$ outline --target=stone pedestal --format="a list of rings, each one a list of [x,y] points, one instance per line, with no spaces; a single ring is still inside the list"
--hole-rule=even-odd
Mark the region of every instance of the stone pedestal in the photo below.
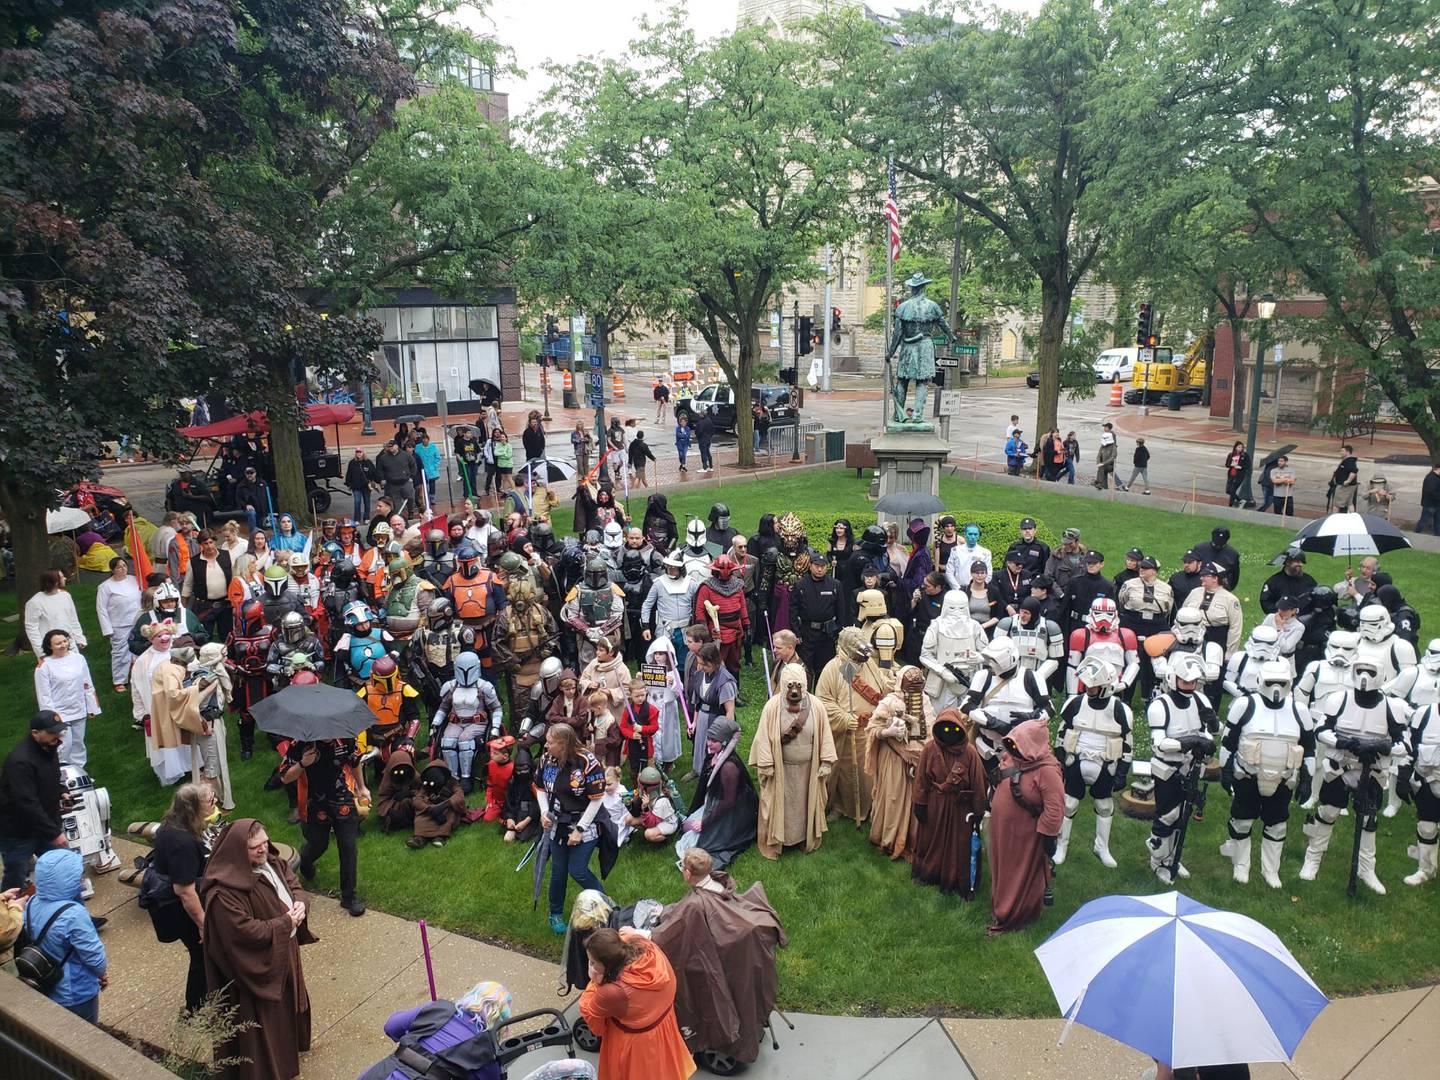
[[[941,471],[950,451],[949,444],[934,431],[888,431],[871,439],[870,445],[877,461],[878,497],[898,492],[916,492],[937,496]],[[900,516],[881,513],[876,514],[880,521],[901,520]]]

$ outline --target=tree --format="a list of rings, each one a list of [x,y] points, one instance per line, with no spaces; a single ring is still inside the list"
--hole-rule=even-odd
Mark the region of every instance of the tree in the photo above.
[[[741,465],[754,465],[748,402],[759,350],[758,335],[783,285],[817,276],[816,252],[853,234],[858,154],[846,144],[824,103],[824,75],[809,45],[750,28],[701,44],[673,13],[632,44],[633,66],[604,61],[575,65],[551,96],[555,124],[573,131],[566,154],[601,180],[648,201],[665,240],[651,255],[671,268],[680,286],[674,307],[703,337],[736,395]],[[733,360],[726,349],[727,335],[737,343]]]
[[[992,225],[1038,284],[1041,321],[1038,344],[1039,389],[1036,431],[1055,426],[1061,378],[1061,354],[1075,288],[1105,250],[1110,222],[1151,158],[1145,134],[1159,122],[1127,77],[1142,61],[1131,35],[1134,22],[1084,0],[1050,0],[1032,17],[991,11],[975,21],[956,22],[952,6],[942,6],[884,26],[853,12],[815,24],[835,71],[831,106],[850,140],[882,159],[892,154],[897,169],[927,184]]]
[[[11,524],[19,577],[27,589],[46,562],[45,509],[55,504],[57,490],[96,474],[100,440],[131,433],[161,452],[176,446],[177,399],[198,385],[274,386],[276,370],[291,368],[298,348],[330,364],[352,361],[355,351],[374,347],[370,329],[348,318],[318,319],[295,289],[304,275],[288,237],[287,175],[316,175],[334,160],[334,146],[357,137],[406,89],[365,20],[347,5],[315,0],[256,8],[239,2],[177,0],[158,7],[111,0],[78,8],[35,5],[0,22],[0,309],[0,403],[9,435],[0,457],[0,506]]]

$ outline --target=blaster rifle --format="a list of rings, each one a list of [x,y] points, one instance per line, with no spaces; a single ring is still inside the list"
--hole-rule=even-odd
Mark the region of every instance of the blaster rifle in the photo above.
[[[1200,792],[1201,782],[1207,755],[1192,752],[1184,774],[1182,785],[1182,801],[1180,809],[1178,834],[1176,838],[1176,844],[1170,861],[1166,869],[1171,882],[1178,880],[1182,853],[1193,811],[1198,806],[1203,806],[1203,797]]]
[[[1358,870],[1362,833],[1378,808],[1371,805],[1370,789],[1374,760],[1391,749],[1392,744],[1386,739],[1354,739],[1348,751],[1355,754],[1360,763],[1360,776],[1353,796],[1355,824],[1347,889],[1347,897],[1354,898],[1357,892]]]

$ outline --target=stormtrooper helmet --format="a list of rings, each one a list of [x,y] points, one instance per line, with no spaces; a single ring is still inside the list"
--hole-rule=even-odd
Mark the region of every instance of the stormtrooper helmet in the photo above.
[[[481,662],[478,656],[472,651],[467,651],[462,653],[455,659],[454,670],[455,683],[457,687],[477,687],[481,678]]]
[[[1170,689],[1182,693],[1192,693],[1205,678],[1204,664],[1196,654],[1180,654],[1171,661],[1167,674],[1167,683]]]
[[[1277,706],[1289,695],[1293,680],[1289,665],[1278,659],[1271,659],[1263,663],[1260,670],[1258,684],[1258,692],[1263,699],[1273,706]]]
[[[856,596],[857,614],[857,621],[863,623],[870,620],[884,618],[887,613],[884,595],[881,591],[874,589],[861,590]]]
[[[1105,596],[1100,596],[1095,598],[1086,617],[1087,624],[1092,631],[1099,633],[1107,633],[1115,627],[1118,617],[1117,607],[1114,600]]]
[[[1351,676],[1354,687],[1358,691],[1364,692],[1378,690],[1381,685],[1381,675],[1379,663],[1375,659],[1367,657],[1357,657],[1351,665]]]
[[[617,553],[624,545],[624,529],[618,522],[612,521],[605,525],[602,537],[602,543],[605,549],[612,553]]]
[[[1394,629],[1388,610],[1377,603],[1364,605],[1359,612],[1359,633],[1364,640],[1374,643],[1382,642],[1392,634]]]
[[[706,542],[706,529],[704,523],[698,518],[691,517],[688,521],[686,527],[686,546],[693,551],[698,551],[704,549]]]
[[[1204,638],[1203,616],[1199,610],[1194,608],[1181,608],[1175,615],[1173,630],[1176,640],[1182,643],[1191,645],[1200,643]]]
[[[981,652],[981,659],[987,669],[996,676],[1003,676],[1013,671],[1018,664],[1018,649],[1013,639],[1007,636],[991,640]]]
[[[1261,624],[1254,627],[1245,646],[1245,651],[1252,659],[1265,661],[1277,659],[1279,655],[1278,642],[1278,632],[1272,627]]]
[[[1359,635],[1353,631],[1337,630],[1330,633],[1325,646],[1325,659],[1330,664],[1339,667],[1348,667],[1353,663],[1358,652],[1359,642]]]
[[[1113,665],[1101,658],[1092,656],[1083,659],[1077,669],[1077,677],[1085,689],[1087,696],[1094,698],[1109,698],[1118,686],[1118,677]]]
[[[1420,661],[1421,666],[1429,673],[1440,673],[1440,637],[1430,641]]]
[[[871,634],[870,643],[881,664],[889,667],[894,661],[897,653],[903,643],[903,633],[898,623],[889,619],[881,619],[875,626]]]

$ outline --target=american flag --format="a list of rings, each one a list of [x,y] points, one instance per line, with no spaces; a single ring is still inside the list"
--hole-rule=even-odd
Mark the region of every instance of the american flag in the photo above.
[[[887,163],[887,194],[883,212],[889,227],[889,254],[892,262],[899,257],[901,246],[900,216],[897,199],[896,178],[893,156]]]

